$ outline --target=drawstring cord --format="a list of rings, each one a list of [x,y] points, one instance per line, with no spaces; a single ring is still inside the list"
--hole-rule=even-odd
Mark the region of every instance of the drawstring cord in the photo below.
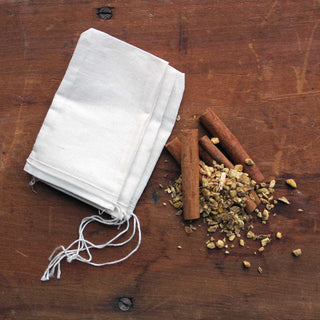
[[[141,242],[141,231],[139,219],[133,212],[129,218],[125,218],[125,214],[118,208],[121,218],[105,219],[101,216],[105,211],[99,211],[99,215],[94,215],[83,219],[80,224],[79,229],[79,238],[73,242],[66,248],[62,246],[57,247],[52,253],[49,258],[49,264],[41,279],[42,281],[46,281],[54,277],[55,271],[57,275],[57,279],[60,279],[61,275],[61,261],[66,258],[70,264],[74,259],[97,267],[119,263],[129,258],[132,254],[136,252],[140,246]],[[113,225],[118,226],[118,230],[126,221],[126,227],[110,240],[105,243],[100,244],[96,244],[88,240],[86,240],[83,233],[88,224],[94,221],[106,225]],[[115,247],[122,246],[130,242],[134,237],[138,230],[138,241],[136,247],[128,254],[122,258],[117,260],[104,262],[105,263],[96,263],[92,262],[92,255],[90,251],[92,249],[102,249],[106,247]],[[133,225],[132,232],[129,238],[119,243],[115,242],[118,238],[127,233],[130,227],[130,218],[133,217]],[[86,252],[88,258],[84,257],[79,253]],[[72,249],[72,248],[77,245],[77,249]]]

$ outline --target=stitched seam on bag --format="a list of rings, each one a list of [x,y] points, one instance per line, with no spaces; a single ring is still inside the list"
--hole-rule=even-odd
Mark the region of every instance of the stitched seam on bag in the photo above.
[[[60,169],[58,169],[43,162],[35,159],[33,157],[29,156],[29,157],[27,160],[27,161],[31,166],[35,166],[37,169],[44,172],[45,171],[41,169],[34,164],[35,163],[30,162],[30,160],[34,161],[36,163],[40,163],[40,164],[53,170],[61,173],[67,176],[74,178],[74,179],[86,184],[102,192],[106,193],[106,195],[109,195],[113,197],[115,196],[113,195],[101,188],[100,188],[97,186],[84,180],[66,172]],[[44,173],[49,174],[57,178],[62,180],[64,180],[59,177],[58,177],[53,174],[46,172]],[[66,181],[66,182],[71,184],[74,185],[72,182]]]

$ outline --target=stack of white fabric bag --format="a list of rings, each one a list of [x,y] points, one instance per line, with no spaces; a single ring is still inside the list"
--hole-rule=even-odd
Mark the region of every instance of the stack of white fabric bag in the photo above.
[[[149,179],[164,146],[173,128],[184,91],[184,74],[174,69],[165,61],[136,47],[95,29],[90,29],[82,33],[64,77],[55,95],[24,169],[33,176],[33,182],[39,180],[98,209],[98,214],[83,219],[79,227],[79,237],[67,247],[61,246],[55,249],[49,260],[49,265],[42,278],[43,282],[56,275],[60,279],[61,272],[60,263],[64,258],[69,262],[76,260],[96,266],[112,264],[125,260],[137,250],[141,241],[140,221],[133,211]],[[123,226],[115,237],[101,244],[97,244],[85,239],[83,233],[87,225],[94,221],[109,225]],[[137,245],[129,254],[115,261],[109,261],[102,263],[95,263],[90,250],[121,246],[133,239],[137,232]],[[120,242],[120,237],[129,230],[130,234],[124,241]]]

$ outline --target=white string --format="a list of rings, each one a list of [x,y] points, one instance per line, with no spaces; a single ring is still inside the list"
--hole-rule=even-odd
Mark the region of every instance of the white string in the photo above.
[[[38,180],[38,179],[33,176],[29,183],[29,185],[34,193],[38,193],[34,190],[34,186]]]
[[[79,229],[79,238],[73,242],[66,248],[63,246],[59,246],[54,250],[49,258],[49,264],[41,279],[42,281],[46,281],[53,277],[57,268],[57,279],[60,279],[61,275],[61,261],[66,258],[70,264],[74,259],[97,267],[114,264],[121,262],[129,258],[134,253],[137,251],[141,243],[141,232],[139,218],[134,213],[130,214],[133,218],[133,223],[132,232],[129,238],[128,238],[122,242],[114,242],[128,231],[130,227],[130,217],[126,218],[125,214],[118,208],[120,214],[120,218],[106,219],[100,216],[105,212],[103,211],[99,211],[99,215],[94,215],[83,219],[80,224]],[[136,229],[138,229],[138,242],[135,248],[128,254],[122,258],[117,260],[104,262],[105,263],[96,263],[92,262],[92,255],[89,249],[101,249],[107,247],[116,247],[125,245],[132,240],[136,233]],[[107,225],[116,225],[118,228],[126,222],[126,227],[110,240],[105,243],[100,244],[96,244],[88,240],[86,240],[83,233],[88,224],[95,221]],[[79,253],[86,252],[87,258]],[[77,249],[72,249],[72,248],[77,245]]]

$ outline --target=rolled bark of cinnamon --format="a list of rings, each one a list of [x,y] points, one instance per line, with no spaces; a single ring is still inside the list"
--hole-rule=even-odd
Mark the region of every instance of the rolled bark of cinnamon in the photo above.
[[[178,137],[175,137],[165,145],[166,148],[179,165],[181,165],[181,142]]]
[[[209,166],[213,166],[213,158],[209,155],[207,151],[203,149],[201,145],[199,145],[199,156],[200,158],[205,164]]]
[[[181,167],[181,142],[179,138],[177,137],[175,137],[169,142],[165,145],[166,149],[168,150],[171,155],[175,160],[180,167]],[[202,181],[202,177],[200,173],[199,174],[199,182],[201,185]],[[208,155],[208,159],[211,159],[209,156]],[[212,160],[211,161],[211,166],[212,164]],[[204,159],[203,161],[205,161]],[[200,153],[200,150],[199,151]]]
[[[182,132],[181,141],[181,165],[182,179],[183,201],[183,214],[185,220],[192,220],[200,218],[200,207],[199,184],[199,156],[198,133],[198,129],[186,129],[181,131]]]
[[[248,165],[245,162],[246,159],[251,159],[238,140],[221,120],[211,109],[207,109],[205,113],[200,117],[200,121],[207,131],[214,136],[218,137],[223,148],[234,163],[238,164],[242,164],[245,172],[249,174],[250,177],[259,183],[264,180],[264,176],[260,171],[256,164]]]
[[[213,159],[220,164],[224,164],[225,167],[230,169],[234,167],[233,165],[226,157],[211,141],[208,136],[202,136],[199,141],[200,145],[210,156]]]

